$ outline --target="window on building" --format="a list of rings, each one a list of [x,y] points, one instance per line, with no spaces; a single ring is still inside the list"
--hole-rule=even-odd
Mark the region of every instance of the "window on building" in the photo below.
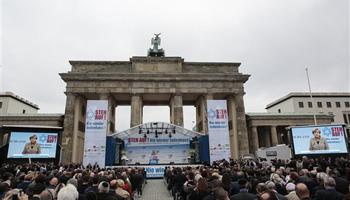
[[[331,108],[332,106],[331,107],[331,102],[326,102],[327,108]]]
[[[350,107],[350,103],[349,102],[345,102],[345,107],[348,107],[346,108]]]
[[[24,110],[23,108],[22,113],[25,114],[26,112],[25,108]]]
[[[347,124],[348,124],[348,119],[346,114],[343,114],[344,123]]]
[[[311,108],[312,108],[312,102],[308,102],[308,107]]]
[[[341,106],[340,102],[336,102],[336,107],[338,108],[342,107]]]
[[[281,113],[281,109],[278,109],[278,113]]]
[[[317,104],[318,108],[322,108],[322,102],[317,102]]]
[[[2,102],[0,102],[0,110],[2,107]]]
[[[304,106],[303,102],[298,102],[299,104],[299,108],[303,108]]]

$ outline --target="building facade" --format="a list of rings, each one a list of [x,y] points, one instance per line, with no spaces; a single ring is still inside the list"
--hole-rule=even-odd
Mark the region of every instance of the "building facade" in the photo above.
[[[38,113],[39,106],[11,92],[0,93],[0,147],[4,145],[8,142],[11,127],[33,127],[53,127],[62,129],[63,125],[63,114],[54,114]]]
[[[272,113],[308,113],[325,114],[334,115],[334,119],[333,123],[339,123],[350,124],[350,93],[312,93],[312,101],[309,93],[289,93],[289,94],[271,103],[266,106],[267,112]]]
[[[33,113],[37,113],[39,109],[38,105],[35,104],[11,92],[3,92],[5,93],[0,93],[0,115],[3,114],[20,114]]]

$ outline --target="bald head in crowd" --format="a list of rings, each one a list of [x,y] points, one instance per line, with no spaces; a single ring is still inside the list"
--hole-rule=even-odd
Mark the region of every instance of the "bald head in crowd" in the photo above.
[[[306,199],[310,198],[310,193],[307,187],[304,183],[300,183],[296,185],[295,188],[296,193],[298,197],[302,200],[302,199]]]

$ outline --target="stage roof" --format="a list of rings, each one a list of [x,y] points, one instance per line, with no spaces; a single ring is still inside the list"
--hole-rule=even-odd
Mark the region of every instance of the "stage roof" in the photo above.
[[[142,124],[131,128],[124,131],[123,131],[109,135],[115,138],[125,139],[131,134],[139,133],[139,131],[140,129],[145,130],[149,129],[150,130],[157,130],[159,131],[164,130],[166,129],[170,131],[175,129],[176,134],[181,134],[186,135],[190,137],[200,137],[205,135],[205,134],[190,130],[186,129],[183,127],[168,123],[164,122],[150,122]]]

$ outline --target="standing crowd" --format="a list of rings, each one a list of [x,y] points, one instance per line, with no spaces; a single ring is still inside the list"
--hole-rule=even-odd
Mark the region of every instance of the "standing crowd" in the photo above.
[[[287,161],[281,160],[273,160],[269,163],[265,160],[232,160],[229,162],[224,160],[215,162],[209,166],[165,168],[164,176],[168,189],[175,200],[251,200],[259,199],[266,200],[306,200],[310,199],[319,200],[350,200],[349,186],[350,178],[350,163],[349,159],[341,158],[310,158],[304,157],[299,160],[295,159]]]
[[[0,169],[0,199],[9,200],[80,200],[130,200],[139,198],[142,194],[142,188],[145,183],[145,172],[143,168],[113,168],[101,169],[97,166],[87,166],[86,168],[81,165],[64,165],[42,164],[3,164]]]

